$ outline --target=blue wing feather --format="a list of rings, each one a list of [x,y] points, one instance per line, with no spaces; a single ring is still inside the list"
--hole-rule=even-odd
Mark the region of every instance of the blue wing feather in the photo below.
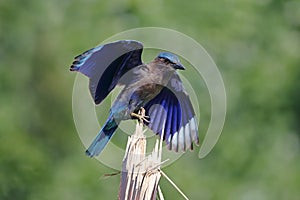
[[[146,113],[150,118],[150,122],[151,123],[147,124],[149,128],[162,137],[166,142],[169,148],[175,151],[181,150],[192,149],[193,147],[192,143],[199,143],[197,126],[195,114],[190,100],[188,95],[183,87],[182,83],[177,73],[174,73],[169,82],[155,98],[150,101],[145,105]],[[164,133],[163,130],[163,126],[164,128]]]
[[[123,40],[112,43],[106,44],[105,45],[96,47],[85,52],[76,57],[70,69],[72,71],[78,71],[87,76],[90,80],[89,86],[90,92],[96,104],[101,103],[105,98],[117,84],[124,84],[124,82],[120,81],[122,76],[133,68],[142,64],[141,56],[143,48],[143,46],[140,42],[128,40]]]
[[[174,99],[170,99],[169,102],[167,116],[166,120],[164,133],[163,137],[164,139],[169,137],[169,136],[172,132],[171,133],[172,129],[172,123],[173,107],[172,102],[173,104],[172,100]]]
[[[173,133],[177,131],[179,127],[179,124],[178,123],[180,118],[176,118],[178,117],[177,111],[178,109],[178,105],[177,107],[174,101],[173,103],[175,104],[172,105],[173,109],[172,122],[172,128],[171,132]],[[164,139],[167,141],[168,141],[168,137],[171,135],[167,135],[169,136]]]

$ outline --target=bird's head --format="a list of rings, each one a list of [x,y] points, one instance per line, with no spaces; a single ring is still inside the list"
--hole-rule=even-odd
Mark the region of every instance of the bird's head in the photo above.
[[[181,70],[185,70],[184,66],[181,64],[179,58],[175,55],[171,53],[167,52],[160,52],[156,59],[159,60],[164,63],[171,66],[172,67],[176,70],[177,69]]]

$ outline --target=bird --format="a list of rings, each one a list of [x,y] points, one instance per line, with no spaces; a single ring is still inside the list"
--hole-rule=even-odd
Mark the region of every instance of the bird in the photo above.
[[[180,151],[193,150],[193,144],[199,145],[198,130],[198,126],[195,113],[190,99],[176,70],[185,70],[177,55],[170,52],[160,52],[154,60],[148,63],[142,63],[143,43],[133,40],[120,40],[97,46],[75,57],[69,71],[80,72],[89,78],[89,89],[92,97],[96,105],[100,104],[116,86],[123,86],[123,88],[114,101],[110,109],[107,120],[86,151],[86,155],[93,157],[100,154],[116,131],[120,122],[124,120],[133,120],[138,119],[142,120],[144,124],[165,141],[168,149],[176,152]],[[138,115],[141,109],[145,109],[145,116]]]

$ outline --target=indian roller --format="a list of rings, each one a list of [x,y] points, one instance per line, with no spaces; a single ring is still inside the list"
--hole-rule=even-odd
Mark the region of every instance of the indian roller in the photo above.
[[[124,86],[111,107],[109,115],[106,122],[86,151],[86,154],[91,157],[96,156],[103,150],[115,132],[119,123],[123,120],[135,119],[139,118],[139,109],[144,108],[146,113],[146,117],[142,118],[144,124],[165,141],[168,149],[175,151],[184,151],[193,149],[193,143],[199,145],[197,120],[189,97],[176,70],[184,70],[185,68],[176,55],[169,52],[162,52],[151,62],[147,64],[143,63],[141,58],[144,45],[140,42],[131,40],[122,40],[98,46],[87,51],[75,57],[70,70],[80,72],[89,78],[89,89],[95,104],[100,104],[116,86]]]

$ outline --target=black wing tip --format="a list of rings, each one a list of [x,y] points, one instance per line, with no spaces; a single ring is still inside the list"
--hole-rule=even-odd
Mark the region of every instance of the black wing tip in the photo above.
[[[79,68],[73,65],[72,65],[69,70],[72,71],[78,71]]]
[[[87,156],[91,157],[95,156],[88,150],[86,150],[85,153]]]
[[[85,61],[87,59],[87,55],[88,56],[97,48],[93,48],[91,49],[90,49],[80,54],[75,57],[74,56],[74,60],[70,68],[70,71],[78,71],[80,67]]]
[[[82,58],[83,58],[85,57],[77,58],[80,56],[78,56],[76,57],[75,58],[71,66],[70,67],[70,71],[78,71],[80,68],[80,66],[83,62]],[[79,55],[81,56],[83,55]]]

